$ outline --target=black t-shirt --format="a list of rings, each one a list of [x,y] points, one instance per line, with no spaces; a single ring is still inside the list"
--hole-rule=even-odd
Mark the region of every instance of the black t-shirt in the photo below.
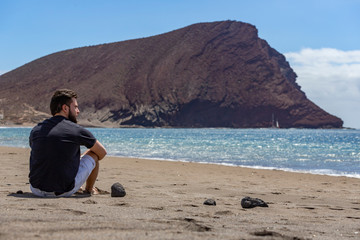
[[[31,148],[30,163],[30,168],[29,179],[32,186],[43,191],[52,192],[66,192],[73,189],[76,175],[79,167],[80,159],[80,146],[83,145],[90,149],[95,144],[96,140],[94,136],[86,129],[70,121],[62,116],[55,116],[44,121],[33,128],[30,134],[29,143]]]

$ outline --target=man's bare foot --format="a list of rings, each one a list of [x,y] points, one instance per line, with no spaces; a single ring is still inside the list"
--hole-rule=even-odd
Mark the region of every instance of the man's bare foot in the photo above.
[[[81,190],[85,193],[87,193],[93,195],[97,195],[108,194],[110,193],[104,190],[102,190],[97,187],[93,187],[91,191],[87,190]]]
[[[91,193],[91,195],[99,195],[100,193],[99,189],[97,187],[93,187]]]

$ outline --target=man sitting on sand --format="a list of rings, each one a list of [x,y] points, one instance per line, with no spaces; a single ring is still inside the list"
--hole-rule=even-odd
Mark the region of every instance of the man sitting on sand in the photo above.
[[[97,194],[98,188],[93,188],[99,171],[99,161],[105,157],[107,151],[104,147],[89,131],[77,124],[77,117],[80,112],[78,106],[77,99],[77,95],[74,91],[63,89],[55,92],[51,99],[50,108],[52,117],[40,123],[32,129],[29,139],[31,149],[30,162],[30,170],[29,177],[31,190],[35,195],[43,197],[69,197],[80,189],[82,185],[86,182],[85,193]],[[80,145],[86,146],[88,149],[81,158],[80,156]]]

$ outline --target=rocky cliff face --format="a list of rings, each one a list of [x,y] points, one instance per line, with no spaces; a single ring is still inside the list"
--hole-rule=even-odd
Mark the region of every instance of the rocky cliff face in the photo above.
[[[0,108],[3,112],[3,122],[25,123],[36,122],[45,117],[48,112],[51,95],[57,88],[70,88],[78,92],[81,110],[80,121],[89,125],[104,126],[188,127],[234,127],[238,128],[263,127],[271,127],[273,120],[278,120],[280,127],[338,128],[342,126],[342,120],[327,113],[307,99],[296,82],[296,75],[283,56],[258,37],[257,30],[254,26],[242,22],[224,21],[225,22],[200,23],[167,33],[147,38],[68,50],[52,54],[31,62],[0,77]]]

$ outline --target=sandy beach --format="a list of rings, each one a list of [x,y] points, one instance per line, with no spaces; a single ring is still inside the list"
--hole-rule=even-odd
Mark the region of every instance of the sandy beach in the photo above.
[[[126,197],[116,198],[106,194],[83,197],[77,196],[69,198],[49,199],[35,197],[30,193],[28,181],[28,167],[29,149],[0,147],[1,170],[0,214],[0,239],[360,239],[360,179],[285,172],[276,170],[263,170],[205,164],[108,157],[101,161],[101,169],[96,186],[109,192],[112,184],[118,182],[123,185],[127,193]],[[248,209],[241,208],[241,199],[246,196],[260,198],[269,204],[268,208],[259,207]],[[203,205],[206,199],[215,199],[216,206]]]

